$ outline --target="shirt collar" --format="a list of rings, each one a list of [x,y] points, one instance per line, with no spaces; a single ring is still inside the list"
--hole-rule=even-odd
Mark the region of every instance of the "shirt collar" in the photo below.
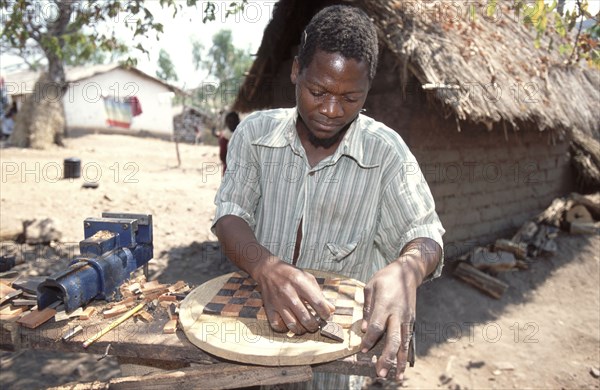
[[[276,148],[290,146],[294,152],[299,154],[301,149],[304,154],[295,126],[298,115],[297,107],[287,110],[286,114],[282,115],[280,123],[271,131],[253,142],[254,145]],[[362,115],[360,115],[353,121],[336,151],[328,160],[335,164],[343,154],[349,157],[356,161],[358,165],[364,168],[372,168],[380,165],[371,162],[369,158],[366,158],[364,150],[366,129],[360,129]]]

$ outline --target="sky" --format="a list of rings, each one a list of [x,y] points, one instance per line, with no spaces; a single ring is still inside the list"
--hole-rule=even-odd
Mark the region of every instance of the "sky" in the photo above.
[[[211,48],[213,35],[222,29],[232,30],[233,44],[238,48],[249,50],[251,54],[255,54],[260,46],[264,30],[270,20],[276,1],[250,1],[242,13],[225,17],[227,6],[231,1],[215,1],[217,8],[215,14],[216,20],[203,23],[203,2],[199,2],[196,8],[183,8],[173,20],[171,11],[163,11],[157,2],[150,2],[148,6],[159,22],[164,23],[165,29],[158,41],[153,37],[143,40],[143,46],[151,49],[150,60],[145,54],[138,55],[138,63],[137,68],[152,75],[156,73],[158,61],[158,55],[161,48],[167,51],[175,67],[179,80],[179,82],[172,82],[180,87],[190,88],[198,85],[207,77],[203,72],[194,70],[192,58],[192,38],[201,41],[206,49]],[[114,26],[122,32],[123,36],[131,35],[124,27],[122,22]]]
[[[218,31],[225,28],[232,31],[234,45],[239,48],[249,49],[252,54],[256,52],[260,45],[264,29],[270,20],[276,0],[256,1],[250,0],[243,12],[225,18],[226,8],[232,1],[212,1],[216,6],[216,20],[203,24],[202,19],[205,1],[199,0],[196,8],[184,7],[173,19],[171,10],[162,10],[157,0],[147,0],[146,4],[155,17],[156,21],[162,22],[164,26],[164,32],[157,41],[152,33],[148,38],[132,39],[132,32],[125,27],[125,20],[133,21],[131,15],[120,14],[104,26],[110,31],[114,30],[116,35],[126,42],[131,42],[132,47],[141,42],[150,52],[150,58],[136,50],[132,50],[133,55],[138,58],[138,68],[154,77],[156,73],[159,53],[161,48],[168,51],[180,81],[172,83],[181,88],[193,88],[199,86],[208,76],[201,71],[195,71],[193,66],[191,38],[194,37],[202,42],[207,50],[211,45],[212,36]],[[0,52],[0,72],[7,73],[6,67],[13,65],[19,61]],[[591,14],[597,13],[600,8],[600,0],[589,0]],[[575,0],[568,0],[567,8],[573,7]],[[175,0],[184,4],[185,0]],[[533,3],[534,0],[525,0]]]

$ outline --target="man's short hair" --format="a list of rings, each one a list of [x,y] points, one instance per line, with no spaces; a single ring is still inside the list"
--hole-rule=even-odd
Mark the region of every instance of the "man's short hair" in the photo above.
[[[324,8],[313,17],[302,34],[298,59],[300,67],[300,71],[309,66],[317,49],[332,53],[339,53],[346,58],[366,62],[369,67],[368,78],[372,81],[375,76],[378,59],[378,44],[376,28],[367,15],[360,9],[352,6],[336,5]]]
[[[228,127],[230,131],[234,132],[238,125],[239,125],[240,121],[239,115],[234,111],[230,111],[225,117],[225,123],[227,127]]]

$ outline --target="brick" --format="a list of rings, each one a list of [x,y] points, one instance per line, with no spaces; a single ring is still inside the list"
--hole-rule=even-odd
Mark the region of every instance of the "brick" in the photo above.
[[[481,216],[479,210],[470,209],[472,210],[465,210],[461,212],[453,212],[448,214],[444,214],[440,217],[443,223],[447,223],[444,221],[456,221],[456,225],[464,225],[473,224],[481,221]]]
[[[444,201],[446,209],[447,210],[451,212],[453,211],[455,212],[458,210],[463,210],[469,208],[469,198],[465,196],[459,196],[455,197],[448,197],[444,198]]]
[[[430,183],[430,188],[434,198],[443,197],[460,193],[460,183]]]
[[[517,214],[523,211],[524,209],[522,202],[518,201],[510,201],[512,202],[507,202],[499,206],[502,210],[503,216],[511,216],[515,214]]]
[[[457,162],[461,161],[461,159],[459,151],[455,149],[450,150],[430,149],[425,150],[421,148],[421,153],[418,154],[422,157],[418,161],[428,162],[426,164],[439,163]],[[426,144],[431,145],[429,142]],[[417,153],[415,150],[415,156]]]
[[[477,194],[473,194],[468,197],[467,207],[471,208],[478,209],[480,214],[482,210],[486,207],[494,207],[492,203],[494,199],[490,199],[490,196],[488,196]],[[485,220],[484,219],[482,214],[481,220]]]

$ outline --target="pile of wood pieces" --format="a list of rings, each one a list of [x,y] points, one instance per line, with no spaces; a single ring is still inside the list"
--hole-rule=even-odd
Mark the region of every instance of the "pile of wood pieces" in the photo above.
[[[566,197],[555,199],[551,205],[534,219],[525,223],[511,239],[499,239],[492,245],[485,247],[478,247],[474,250],[459,258],[459,262],[453,274],[458,278],[475,287],[494,298],[500,299],[510,285],[494,276],[500,272],[529,269],[528,264],[538,257],[551,256],[558,250],[555,239],[561,229],[572,234],[600,234],[600,193],[589,195],[582,195],[573,193]]]
[[[94,319],[94,324],[105,319],[111,319],[112,323],[96,336],[100,337],[117,326],[116,322],[120,323],[131,317],[136,321],[150,322],[154,320],[154,316],[166,312],[169,318],[163,329],[163,333],[175,333],[178,325],[178,312],[179,302],[184,299],[190,288],[185,282],[181,281],[171,285],[161,283],[154,281],[146,282],[144,275],[130,279],[120,286],[121,299],[115,302],[110,302],[95,300],[89,303],[85,308],[81,307],[69,313],[65,312],[63,304],[59,301],[42,310],[38,310],[36,292],[37,286],[44,278],[32,278],[0,279],[0,320],[7,321],[14,321],[21,326],[33,329],[49,321],[72,321],[62,339],[67,340],[83,330],[87,321]]]

